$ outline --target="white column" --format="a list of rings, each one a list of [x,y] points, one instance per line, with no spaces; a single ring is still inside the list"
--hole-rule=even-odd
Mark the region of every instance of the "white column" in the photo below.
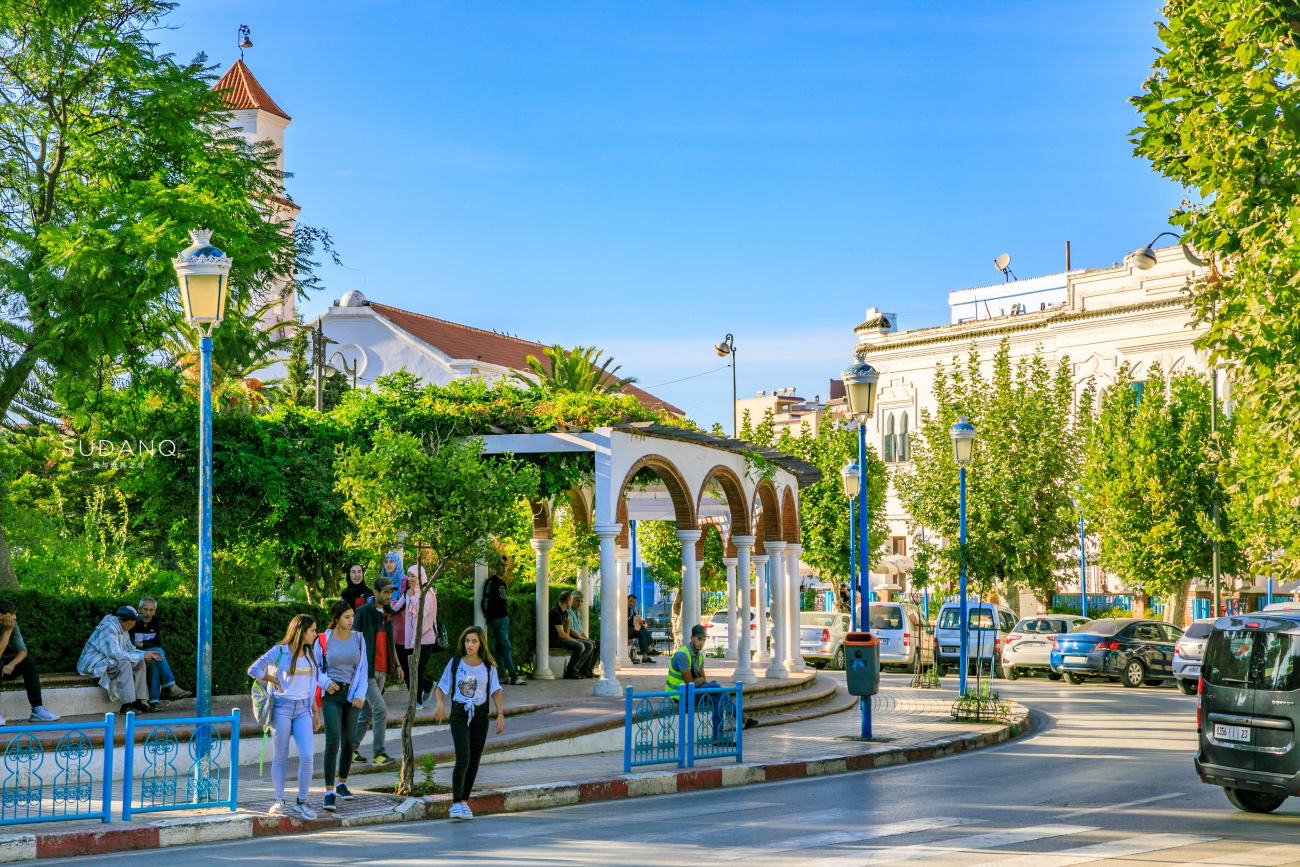
[[[737,568],[738,558],[730,558],[724,557],[723,561],[726,571],[727,624],[728,634],[727,645],[724,655],[724,659],[731,660],[737,659],[737,645],[738,641],[737,618],[738,599],[737,594]]]
[[[770,663],[764,676],[773,679],[787,678],[789,674],[786,665],[789,647],[788,593],[784,565],[784,551],[786,543],[782,541],[766,541],[765,546],[770,555],[771,608],[773,617],[774,643]]]
[[[623,527],[618,523],[596,523],[593,528],[600,540],[601,612],[602,630],[600,654],[601,662],[601,676],[594,687],[594,694],[598,696],[615,697],[623,695],[623,690],[615,675],[617,646],[617,631],[604,626],[615,622],[621,617],[615,579],[617,568],[615,559],[616,539]]]
[[[801,636],[799,559],[802,553],[802,546],[796,543],[788,543],[784,553],[786,582],[789,588],[788,594],[790,617],[790,632],[789,653],[786,659],[787,669],[793,674],[802,673],[807,669],[801,651]]]
[[[584,635],[590,635],[590,604],[593,597],[591,576],[589,567],[585,563],[579,567],[577,583],[583,594],[583,602],[580,608],[580,620]]]
[[[701,623],[701,607],[700,574],[696,564],[695,546],[701,537],[702,531],[695,529],[679,530],[675,533],[682,544],[682,591],[683,596],[682,625],[683,633],[679,647],[689,643],[691,628]]]
[[[770,662],[771,657],[767,651],[769,635],[767,612],[767,567],[770,557],[766,554],[753,556],[755,593],[756,601],[755,609],[757,646],[752,660],[754,667],[763,666]]]
[[[629,576],[628,569],[631,556],[631,550],[619,547],[615,553],[617,581],[617,589],[616,596],[621,607],[625,607],[629,584]],[[619,616],[616,623],[617,645],[616,665],[621,669],[632,665],[627,649],[628,643],[628,632],[626,616]]]
[[[737,663],[733,678],[743,683],[757,683],[751,659],[751,642],[749,624],[751,620],[751,551],[755,541],[755,536],[736,536],[732,539],[737,551],[736,583],[739,600],[739,628],[732,633],[737,635]]]
[[[538,680],[555,679],[549,664],[549,626],[548,621],[549,607],[549,552],[554,544],[554,540],[533,538],[530,543],[535,552],[536,572],[535,606],[536,628],[536,642],[534,672],[533,677]]]
[[[486,629],[486,620],[482,606],[483,592],[488,576],[488,567],[485,561],[476,561],[474,569],[473,600],[473,615],[475,625]]]

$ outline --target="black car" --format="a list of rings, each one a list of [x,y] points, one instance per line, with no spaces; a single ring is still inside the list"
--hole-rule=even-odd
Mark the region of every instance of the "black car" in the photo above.
[[[1183,633],[1178,627],[1158,621],[1123,618],[1095,620],[1080,627],[1076,632],[1052,636],[1051,671],[1062,673],[1071,684],[1081,683],[1085,678],[1101,677],[1121,681],[1126,687],[1158,686],[1173,676],[1174,645]]]
[[[1197,714],[1199,748],[1194,765],[1202,782],[1223,787],[1228,800],[1241,810],[1265,813],[1277,809],[1289,796],[1300,794],[1300,751],[1296,743],[1296,731],[1300,721],[1300,611],[1272,611],[1217,619],[1206,644]]]

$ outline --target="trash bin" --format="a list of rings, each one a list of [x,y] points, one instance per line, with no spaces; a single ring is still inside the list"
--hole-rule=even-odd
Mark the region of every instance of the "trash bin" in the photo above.
[[[878,693],[880,672],[879,639],[869,632],[850,632],[843,641],[846,657],[846,678],[848,691],[851,695],[862,696],[870,696]]]

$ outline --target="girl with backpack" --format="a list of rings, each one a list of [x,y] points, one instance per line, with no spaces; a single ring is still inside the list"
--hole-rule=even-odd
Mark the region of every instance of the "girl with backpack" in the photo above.
[[[273,708],[270,726],[274,749],[272,776],[276,800],[269,813],[314,820],[318,815],[310,808],[308,797],[313,772],[314,754],[313,731],[321,728],[321,718],[314,706],[313,695],[319,679],[317,664],[311,649],[317,636],[316,621],[310,615],[300,614],[292,619],[281,642],[269,650],[248,668],[248,675],[263,684],[273,699]],[[288,754],[291,738],[298,746],[298,791],[295,805],[286,807],[284,800]]]
[[[314,650],[319,677],[318,683],[326,736],[325,747],[325,775],[326,791],[322,808],[332,813],[336,808],[336,797],[350,801],[354,796],[345,785],[355,747],[354,740],[358,713],[365,700],[368,680],[366,647],[362,635],[352,630],[354,611],[348,602],[339,599],[330,608],[330,626],[317,640]],[[337,788],[335,784],[336,769],[338,776]]]
[[[450,697],[450,728],[454,744],[456,758],[453,776],[453,804],[449,813],[451,819],[473,819],[468,800],[476,777],[488,730],[488,698],[494,699],[496,714],[495,732],[500,735],[505,731],[501,686],[494,660],[488,648],[485,631],[480,626],[470,626],[461,633],[449,662],[435,690],[435,721],[442,722],[448,718],[444,703],[444,697]]]
[[[394,611],[404,610],[404,643],[407,656],[407,684],[410,689],[417,690],[417,708],[422,709],[432,687],[432,676],[428,669],[429,660],[433,653],[443,649],[437,646],[438,630],[438,599],[436,589],[427,579],[426,569],[414,563],[406,572],[406,595],[398,602],[391,606]],[[420,625],[416,623],[421,595],[424,595],[423,619]]]

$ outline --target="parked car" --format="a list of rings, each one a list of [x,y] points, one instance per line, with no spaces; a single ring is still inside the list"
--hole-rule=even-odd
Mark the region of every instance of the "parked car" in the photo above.
[[[1012,630],[1017,619],[1010,609],[997,603],[968,603],[967,646],[968,664],[973,667],[981,661],[1000,668],[1001,647],[1005,638]],[[936,664],[940,669],[959,666],[961,639],[960,604],[956,602],[943,603],[938,613],[934,635],[937,651]]]
[[[1300,602],[1286,601],[1269,603],[1262,610],[1266,612],[1281,611],[1300,611]]]
[[[705,624],[706,633],[705,651],[726,650],[728,643],[727,609],[717,609]],[[750,643],[751,653],[756,652],[758,644],[757,623],[755,612],[751,609],[750,616]],[[766,613],[768,642],[769,653],[772,645],[772,621],[770,613]],[[739,612],[736,617],[739,621]]]
[[[1060,680],[1062,675],[1051,670],[1052,636],[1072,632],[1090,621],[1086,617],[1064,614],[1056,614],[1024,618],[1017,622],[1003,644],[1001,661],[1003,670],[1007,677],[1013,680],[1024,674],[1045,671],[1050,679]]]
[[[676,649],[671,631],[672,614],[671,609],[671,600],[667,597],[644,610],[643,616],[650,631],[653,645],[659,652],[670,652]]]
[[[829,667],[836,670],[842,670],[845,665],[845,654],[843,642],[851,627],[850,615],[831,612],[800,612],[800,651],[805,661],[817,668]]]
[[[902,666],[905,671],[914,672],[918,663],[924,668],[933,664],[933,643],[925,639],[926,624],[918,606],[910,602],[871,603],[868,612],[870,630],[880,641],[880,659],[882,667],[891,666]]]
[[[1214,618],[1198,619],[1190,624],[1180,639],[1176,642],[1173,668],[1176,682],[1181,692],[1186,695],[1196,694],[1202,670],[1202,663],[1205,644],[1212,630]]]
[[[1224,617],[1215,622],[1205,648],[1197,716],[1199,748],[1193,764],[1203,783],[1222,786],[1229,801],[1242,811],[1270,813],[1300,789],[1300,751],[1295,740],[1300,721],[1300,611],[1279,610]]]
[[[1053,637],[1054,646],[1051,657],[1052,670],[1063,674],[1069,683],[1078,684],[1089,678],[1117,679],[1127,687],[1158,686],[1173,676],[1174,645],[1183,632],[1172,625],[1156,621],[1127,618],[1108,618],[1093,621],[1080,627],[1077,631]]]

